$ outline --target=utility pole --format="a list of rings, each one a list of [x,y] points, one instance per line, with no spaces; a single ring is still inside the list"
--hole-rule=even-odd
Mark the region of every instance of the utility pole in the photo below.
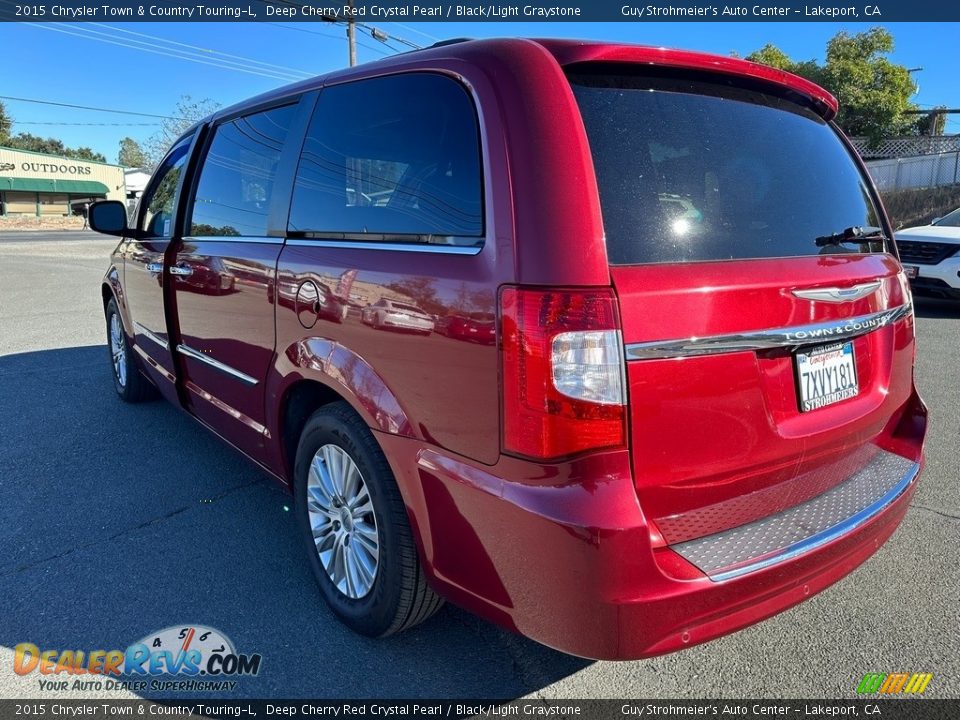
[[[353,14],[354,8],[354,0],[349,0],[348,4],[349,10],[349,15],[347,19],[347,34],[348,44],[349,66],[352,67],[356,65],[356,28],[355,19]]]

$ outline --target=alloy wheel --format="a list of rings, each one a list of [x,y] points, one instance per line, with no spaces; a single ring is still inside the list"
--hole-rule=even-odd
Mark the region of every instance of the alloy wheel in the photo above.
[[[126,357],[126,347],[124,341],[122,328],[117,314],[113,313],[110,317],[110,348],[115,376],[120,387],[125,387],[127,378]]]
[[[328,578],[345,597],[357,600],[369,594],[377,576],[380,546],[376,518],[368,488],[357,465],[348,453],[338,445],[326,444],[319,448],[311,461],[307,482],[307,509],[316,550]]]

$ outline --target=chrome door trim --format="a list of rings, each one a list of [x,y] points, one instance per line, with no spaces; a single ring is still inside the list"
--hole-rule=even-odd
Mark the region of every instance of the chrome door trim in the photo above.
[[[288,246],[307,247],[318,249],[327,248],[375,250],[443,254],[466,255],[478,255],[484,247],[470,246],[438,245],[427,244],[376,242],[344,241],[321,239],[305,239],[296,238],[285,241]]]
[[[626,359],[630,361],[689,357],[780,348],[794,348],[815,343],[830,341],[843,341],[869,333],[909,315],[912,311],[912,304],[907,303],[898,307],[847,319],[750,332],[628,344],[625,348]]]
[[[801,289],[793,290],[792,294],[797,297],[814,301],[835,302],[847,302],[862,298],[874,292],[882,286],[882,280],[877,280],[845,288],[832,287],[802,290]]]
[[[135,321],[134,324],[135,331],[145,336],[160,346],[165,350],[169,351],[169,346],[168,342],[164,340],[145,327],[141,324]]]
[[[258,380],[232,367],[214,359],[186,345],[181,344],[177,346],[177,351],[181,354],[204,363],[217,370],[249,385],[258,385]]]
[[[284,237],[262,236],[191,236],[183,236],[183,242],[207,242],[230,243],[280,244],[284,242]],[[189,254],[186,250],[181,252]]]

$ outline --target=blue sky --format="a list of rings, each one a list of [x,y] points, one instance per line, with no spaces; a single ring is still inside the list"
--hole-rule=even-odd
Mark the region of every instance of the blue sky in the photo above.
[[[318,74],[346,65],[346,44],[343,27],[320,23],[193,23],[29,24],[1,23],[0,46],[4,48],[4,69],[0,95],[169,115],[183,93],[198,99],[209,98],[226,105],[288,82],[275,75]],[[426,46],[438,38],[511,36],[570,37],[613,40],[696,49],[725,54],[734,51],[744,55],[770,41],[796,59],[822,58],[826,41],[841,28],[855,33],[873,24],[811,23],[544,23],[376,23],[385,33]],[[143,141],[158,128],[133,124],[159,122],[151,119],[61,108],[3,100],[15,123],[14,130],[61,138],[69,146],[88,145],[115,163],[119,139],[127,135]],[[960,106],[960,91],[953,52],[960,23],[887,23],[896,40],[895,62],[924,69],[915,76],[921,88],[913,100],[922,107],[937,105]],[[361,31],[358,61],[375,61],[392,50]],[[181,44],[172,47],[198,55],[194,62],[159,54],[171,46],[158,38]],[[203,63],[216,57],[230,61],[248,72]],[[960,132],[960,116],[951,116],[947,132]],[[117,123],[121,125],[58,125],[29,123]],[[156,53],[127,47],[133,40]]]

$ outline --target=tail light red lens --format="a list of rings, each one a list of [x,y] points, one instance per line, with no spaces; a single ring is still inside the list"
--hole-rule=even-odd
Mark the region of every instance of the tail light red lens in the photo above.
[[[591,450],[625,446],[625,373],[616,297],[611,289],[569,290],[550,290],[509,287],[500,291],[501,349],[503,380],[503,446],[505,452],[538,459],[557,459]]]

